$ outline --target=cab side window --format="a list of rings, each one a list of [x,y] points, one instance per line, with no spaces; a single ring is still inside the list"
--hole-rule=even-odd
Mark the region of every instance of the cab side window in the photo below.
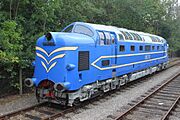
[[[63,32],[70,32],[68,33],[72,32],[73,26],[75,25],[72,25],[63,30]]]
[[[76,33],[84,34],[89,36],[92,37],[94,35],[92,31],[87,27],[82,25],[76,25],[74,30],[72,30]]]

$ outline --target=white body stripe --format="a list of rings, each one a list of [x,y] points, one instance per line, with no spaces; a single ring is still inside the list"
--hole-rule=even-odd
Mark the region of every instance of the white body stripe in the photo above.
[[[154,52],[144,53],[132,54],[128,54],[113,56],[102,56],[95,60],[91,65],[101,70],[105,70],[117,68],[128,66],[135,64],[137,64],[151,61],[165,58],[168,56],[165,56],[157,58],[146,60],[136,62],[125,64],[112,66],[108,67],[102,68],[96,65],[96,61],[97,63],[100,59],[104,58],[108,58],[123,57],[136,56],[140,55],[155,54],[162,53],[166,53],[166,51],[162,51],[158,52]]]

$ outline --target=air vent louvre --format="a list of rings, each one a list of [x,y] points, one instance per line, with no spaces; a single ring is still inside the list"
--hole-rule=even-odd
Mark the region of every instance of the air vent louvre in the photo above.
[[[89,51],[79,51],[78,57],[79,55],[78,64],[78,71],[89,70]]]

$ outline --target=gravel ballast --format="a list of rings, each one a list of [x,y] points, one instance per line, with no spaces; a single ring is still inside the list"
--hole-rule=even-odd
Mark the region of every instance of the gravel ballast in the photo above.
[[[124,106],[127,106],[128,103],[131,103],[131,101],[135,100],[142,95],[143,95],[149,90],[155,86],[166,80],[172,76],[176,73],[180,71],[180,66],[176,66],[164,71],[163,71],[158,74],[156,74],[149,78],[150,79],[145,82],[142,82],[142,84],[138,84],[137,86],[130,89],[124,91],[117,95],[116,95],[109,99],[102,101],[104,102],[99,101],[96,105],[92,105],[92,104],[86,106],[86,108],[91,108],[89,109],[83,110],[79,110],[79,112],[75,113],[71,113],[65,117],[61,118],[59,118],[59,120],[63,119],[72,120],[109,120],[111,119],[107,117],[118,113],[116,112],[118,111],[122,111],[122,108],[124,111]]]

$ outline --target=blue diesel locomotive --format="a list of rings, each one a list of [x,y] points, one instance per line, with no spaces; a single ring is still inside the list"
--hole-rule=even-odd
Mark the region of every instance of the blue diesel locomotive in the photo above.
[[[36,49],[36,56],[34,64],[35,68],[34,74],[33,78],[29,78],[25,80],[25,85],[29,87],[36,86],[36,96],[38,101],[47,101],[60,104],[69,106],[76,105],[80,102],[96,96],[103,93],[111,90],[116,89],[125,84],[129,82],[163,69],[167,67],[168,61],[168,57],[167,53],[168,49],[168,45],[165,39],[159,36],[154,35],[146,33],[129,30],[123,28],[119,28],[112,26],[107,26],[103,25],[80,22],[74,22],[66,27],[60,32],[51,32],[41,37],[37,40]]]

